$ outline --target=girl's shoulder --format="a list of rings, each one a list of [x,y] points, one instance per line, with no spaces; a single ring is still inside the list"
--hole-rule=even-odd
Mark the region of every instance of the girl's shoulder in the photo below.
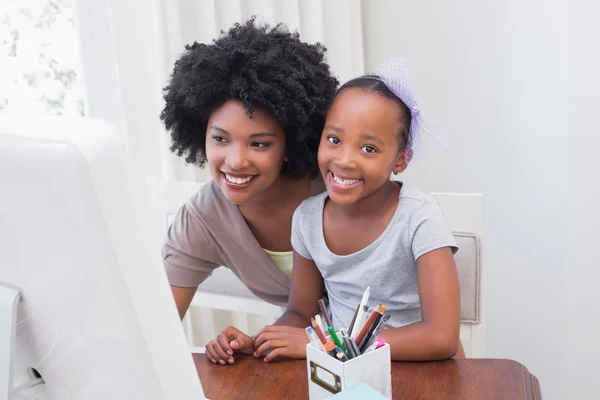
[[[402,185],[399,196],[400,196],[400,203],[408,207],[413,208],[419,208],[424,206],[433,205],[437,205],[437,202],[433,196],[429,194],[423,192],[415,188],[402,183]]]
[[[325,191],[307,198],[298,206],[294,213],[294,218],[302,218],[302,220],[311,220],[315,218],[321,218],[324,203],[328,193]]]

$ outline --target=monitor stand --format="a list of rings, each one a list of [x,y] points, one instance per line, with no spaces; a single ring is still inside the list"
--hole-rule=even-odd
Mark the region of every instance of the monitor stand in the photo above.
[[[12,360],[13,360],[16,335],[17,314],[18,304],[21,296],[18,289],[0,281],[0,398],[12,400],[13,389],[12,368]]]

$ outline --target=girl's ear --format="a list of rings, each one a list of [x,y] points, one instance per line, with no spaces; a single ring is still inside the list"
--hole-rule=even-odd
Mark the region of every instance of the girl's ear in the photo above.
[[[398,154],[395,165],[393,171],[394,175],[396,175],[404,171],[407,167],[407,158],[409,158],[409,155],[410,149],[406,149]]]

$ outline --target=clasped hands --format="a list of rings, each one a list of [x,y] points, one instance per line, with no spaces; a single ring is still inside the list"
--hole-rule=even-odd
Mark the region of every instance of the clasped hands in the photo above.
[[[304,328],[271,325],[265,327],[253,337],[251,337],[237,329],[231,326],[219,333],[215,339],[206,344],[206,355],[211,362],[222,365],[234,364],[236,354],[251,354],[258,358],[264,357],[264,361],[268,362],[278,358],[306,358],[306,344],[309,343],[309,339]]]

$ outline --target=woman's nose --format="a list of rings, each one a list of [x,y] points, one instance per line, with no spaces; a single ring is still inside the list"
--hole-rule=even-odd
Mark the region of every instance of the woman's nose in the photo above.
[[[231,168],[236,170],[240,170],[246,167],[249,163],[245,149],[241,148],[241,146],[232,147],[226,158],[226,164]]]

